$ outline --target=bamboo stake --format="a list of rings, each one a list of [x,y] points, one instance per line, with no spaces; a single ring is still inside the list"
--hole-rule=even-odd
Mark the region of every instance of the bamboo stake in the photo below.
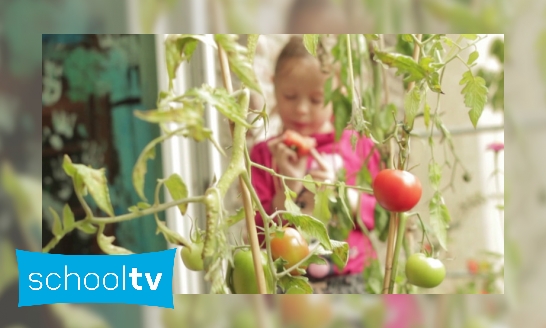
[[[251,199],[250,193],[243,181],[242,177],[239,177],[239,184],[241,191],[241,196],[243,200],[243,204],[245,213],[245,218],[251,249],[258,288],[260,294],[267,294],[267,290],[263,267],[262,264],[262,259],[254,216],[254,212]],[[224,50],[218,44],[218,51],[224,86],[229,94],[233,93],[233,89],[227,56]],[[233,136],[234,123],[230,121],[230,131]]]

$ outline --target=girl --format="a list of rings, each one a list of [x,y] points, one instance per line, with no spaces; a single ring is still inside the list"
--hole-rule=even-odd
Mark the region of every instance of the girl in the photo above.
[[[280,135],[256,144],[252,149],[250,155],[252,162],[274,169],[277,173],[290,177],[302,178],[309,173],[317,181],[335,181],[338,171],[344,167],[347,177],[346,184],[354,186],[356,175],[374,147],[372,141],[366,138],[359,138],[354,151],[350,140],[354,131],[345,130],[339,141],[335,142],[335,132],[333,122],[333,110],[331,102],[324,107],[324,84],[330,75],[322,70],[319,60],[309,54],[305,48],[301,37],[292,37],[282,50],[276,62],[273,81],[277,108],[284,130],[292,130],[314,139],[319,157],[301,156],[284,144]],[[307,272],[316,293],[364,293],[362,271],[367,261],[376,256],[368,238],[355,222],[355,228],[350,232],[346,241],[350,248],[348,264],[341,272],[333,265],[310,265]],[[268,215],[284,208],[285,195],[283,185],[279,180],[260,168],[252,167],[252,183]],[[365,225],[369,230],[373,229],[375,200],[373,196],[349,189],[348,198],[355,218],[359,215]],[[299,195],[296,202],[302,209],[302,213],[312,214],[314,203],[313,193],[305,190],[301,181],[286,181],[286,186]],[[373,178],[379,172],[379,155],[376,151],[369,157],[367,165]],[[257,225],[263,227],[263,221],[258,212],[256,218]]]

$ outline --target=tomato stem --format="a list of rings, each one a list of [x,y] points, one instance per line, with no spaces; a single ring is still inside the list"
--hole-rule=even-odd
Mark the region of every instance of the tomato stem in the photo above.
[[[406,213],[399,213],[399,223],[398,227],[396,245],[395,244],[393,263],[391,277],[389,285],[389,294],[393,293],[397,272],[397,268],[400,251],[405,235],[405,229],[407,218]]]

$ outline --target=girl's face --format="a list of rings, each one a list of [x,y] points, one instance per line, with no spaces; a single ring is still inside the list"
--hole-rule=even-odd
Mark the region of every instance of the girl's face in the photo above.
[[[274,78],[275,94],[278,110],[285,129],[291,129],[305,136],[308,136],[314,133],[324,133],[333,131],[333,125],[331,119],[333,112],[331,102],[325,108],[324,103],[324,84],[328,77],[327,75],[321,72],[320,65],[317,60],[310,58],[292,58],[286,60],[282,65],[280,71]]]

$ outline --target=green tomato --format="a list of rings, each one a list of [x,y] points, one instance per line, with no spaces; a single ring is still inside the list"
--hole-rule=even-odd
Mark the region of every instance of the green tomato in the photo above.
[[[189,270],[196,271],[202,271],[204,268],[202,256],[203,249],[204,245],[202,241],[201,243],[196,243],[192,244],[188,247],[183,247],[181,254],[182,260],[184,264]]]
[[[256,280],[252,254],[251,250],[243,250],[241,251],[237,251],[234,256],[233,266],[230,273],[230,282],[228,282],[234,294],[259,294],[258,286]],[[274,280],[270,270],[269,269],[267,263],[267,254],[262,250],[262,263],[266,281],[267,289],[267,293],[272,294],[274,286]]]
[[[440,260],[429,257],[422,253],[415,253],[410,256],[406,262],[405,271],[408,282],[416,286],[426,288],[433,288],[439,285],[444,280],[446,273],[445,266]]]

